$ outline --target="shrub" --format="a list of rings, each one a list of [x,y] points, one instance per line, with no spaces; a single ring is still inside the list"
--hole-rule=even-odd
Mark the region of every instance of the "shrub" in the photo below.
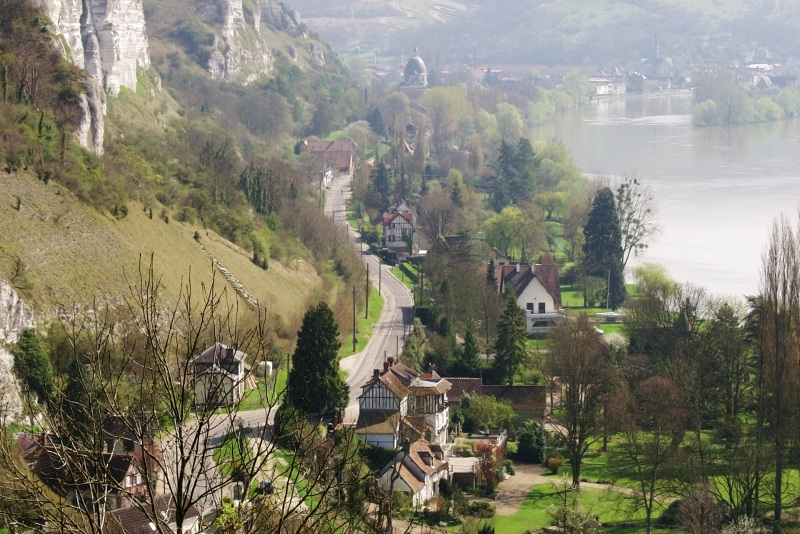
[[[470,515],[481,518],[491,518],[495,516],[496,511],[496,507],[492,504],[486,501],[473,501],[469,506],[469,511]]]
[[[552,474],[557,474],[563,466],[563,459],[559,457],[550,457],[547,461],[547,466],[550,470]]]

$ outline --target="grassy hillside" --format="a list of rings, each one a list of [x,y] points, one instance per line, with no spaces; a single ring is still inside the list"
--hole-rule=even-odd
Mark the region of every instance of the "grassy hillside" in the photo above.
[[[170,220],[169,224],[156,213],[152,219],[140,204],[130,203],[128,215],[121,219],[102,214],[83,203],[67,190],[54,182],[47,184],[27,174],[4,175],[0,204],[0,276],[11,281],[39,317],[52,317],[61,310],[71,310],[75,305],[89,306],[95,298],[100,302],[117,303],[127,291],[127,280],[136,281],[140,257],[147,264],[152,252],[155,269],[172,299],[190,279],[193,285],[209,285],[214,274],[210,259],[193,238],[195,230],[201,233],[200,240],[209,252],[225,265],[273,315],[279,315],[289,331],[298,321],[309,301],[320,297],[323,285],[311,262],[296,257],[287,267],[272,259],[266,271],[252,263],[250,253],[208,230]],[[215,283],[235,297],[233,289],[217,271]]]

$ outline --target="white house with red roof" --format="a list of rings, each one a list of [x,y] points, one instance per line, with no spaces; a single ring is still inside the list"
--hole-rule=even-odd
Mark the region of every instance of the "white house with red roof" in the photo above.
[[[519,306],[524,310],[526,319],[526,329],[529,334],[544,334],[557,327],[564,318],[562,306],[558,267],[550,256],[546,255],[540,264],[522,265],[518,263],[511,265],[499,265],[496,269],[496,277],[499,283],[498,290],[502,295],[507,286],[512,288],[517,298]]]

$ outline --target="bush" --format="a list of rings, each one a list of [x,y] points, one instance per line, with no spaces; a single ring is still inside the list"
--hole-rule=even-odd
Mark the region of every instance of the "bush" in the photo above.
[[[665,526],[676,526],[678,523],[678,519],[680,512],[681,500],[676,500],[671,502],[667,508],[661,515],[657,520],[657,524]]]
[[[557,474],[563,466],[563,459],[559,457],[550,457],[547,461],[547,466],[550,470],[552,474]]]
[[[492,504],[486,501],[475,501],[470,504],[469,509],[470,515],[481,518],[491,518],[495,516],[496,511],[496,507]]]
[[[467,445],[458,444],[454,444],[452,447],[452,455],[458,457],[474,457],[471,446]]]
[[[547,432],[537,421],[529,420],[522,424],[517,433],[517,443],[518,441],[517,455],[518,459],[528,462],[539,464],[543,463],[546,457],[547,441]]]

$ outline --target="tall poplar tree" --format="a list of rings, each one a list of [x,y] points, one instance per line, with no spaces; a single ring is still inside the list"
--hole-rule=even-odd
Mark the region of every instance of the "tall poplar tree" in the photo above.
[[[292,358],[292,367],[289,373],[288,382],[287,403],[307,415],[318,414],[330,414],[344,410],[348,402],[349,388],[339,375],[338,351],[341,345],[338,328],[333,311],[325,302],[321,302],[309,309],[304,316],[301,328],[298,334],[297,345]]]
[[[583,270],[584,277],[595,277],[607,281],[607,306],[612,309],[617,309],[625,300],[627,296],[623,271],[623,254],[621,242],[622,238],[619,221],[616,209],[614,195],[610,188],[605,188],[600,190],[595,197],[584,231],[585,235]]]

